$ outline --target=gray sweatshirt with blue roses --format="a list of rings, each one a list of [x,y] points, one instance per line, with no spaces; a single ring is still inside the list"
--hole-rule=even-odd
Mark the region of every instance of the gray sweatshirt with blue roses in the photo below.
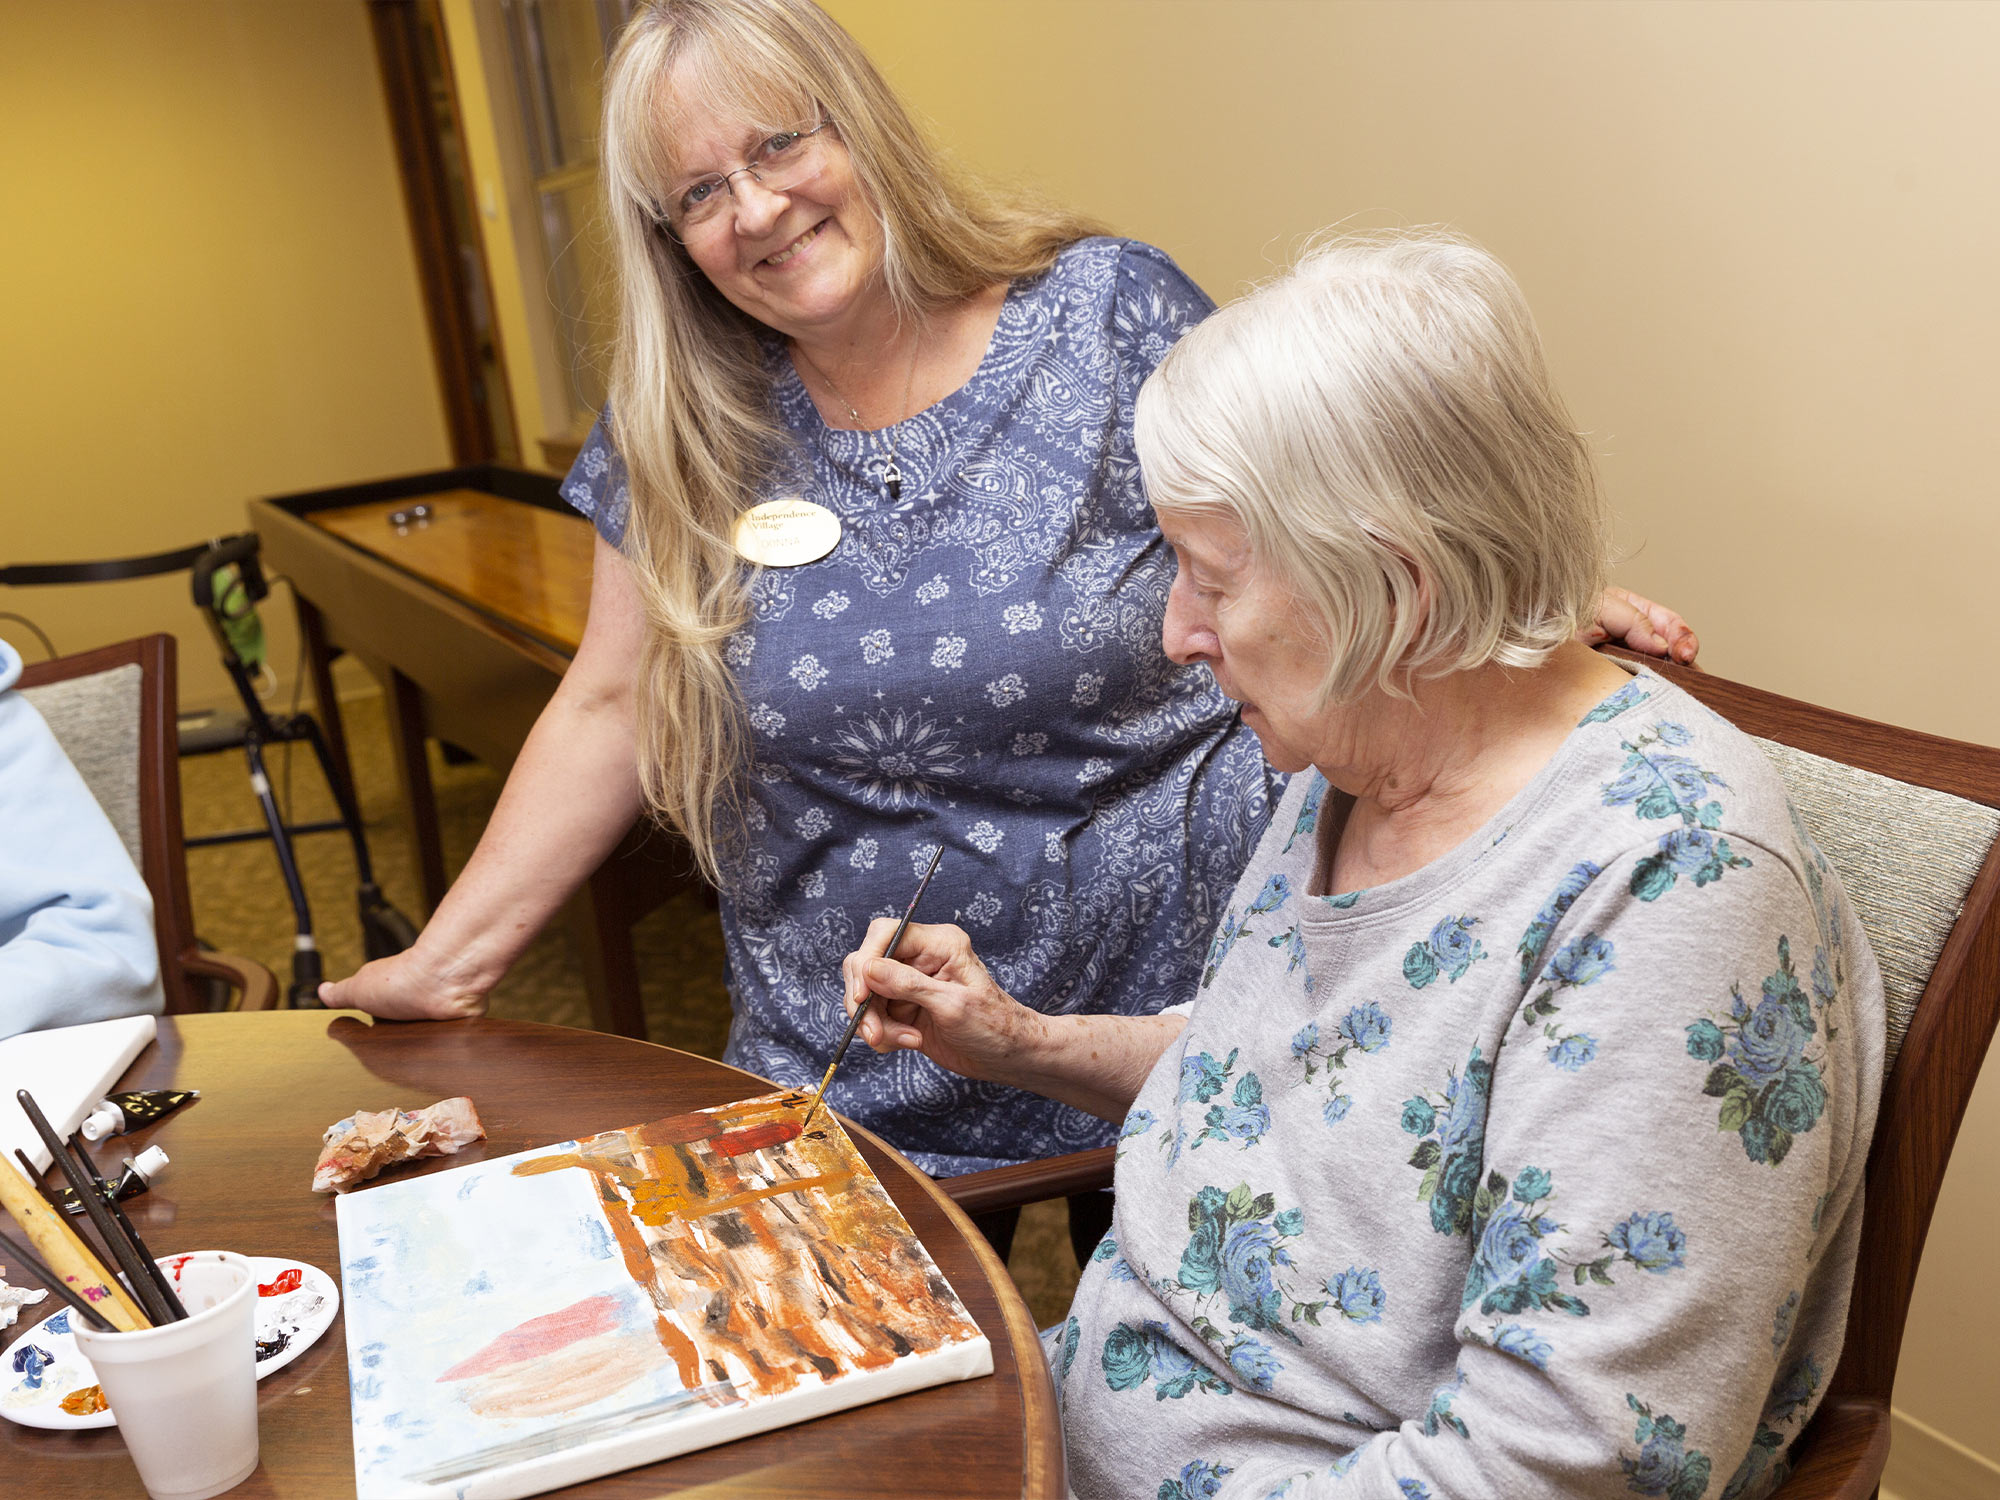
[[[1353,894],[1319,895],[1345,803],[1315,772],[1296,776],[1218,931],[1186,1028],[1147,1080],[1122,1130],[1114,1228],[1092,1260],[1052,1349],[1076,1494],[1156,1500],[1565,1496],[1759,1497],[1773,1488],[1834,1367],[1843,1335],[1884,1046],[1882,981],[1852,909],[1754,742],[1662,679],[1644,672],[1588,714],[1549,765],[1478,836],[1406,879]]]

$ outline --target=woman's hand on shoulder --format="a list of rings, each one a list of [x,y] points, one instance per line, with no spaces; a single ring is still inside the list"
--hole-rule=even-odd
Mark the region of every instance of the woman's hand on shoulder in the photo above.
[[[1695,632],[1675,610],[1620,587],[1607,587],[1600,598],[1597,621],[1578,634],[1580,640],[1591,646],[1611,641],[1637,651],[1666,658],[1684,665],[1693,665],[1700,646]]]
[[[953,924],[911,924],[898,946],[898,959],[882,957],[897,924],[890,918],[874,920],[860,949],[843,959],[844,1003],[850,1016],[867,994],[875,996],[856,1034],[878,1053],[917,1050],[952,1071],[974,1078],[1010,1082],[1022,1077],[1025,1064],[1045,1038],[1046,1018],[1013,999],[998,985],[974,951],[968,934]]]
[[[433,960],[421,942],[408,951],[369,962],[347,979],[321,984],[319,1000],[330,1009],[357,1009],[386,1020],[453,1020],[481,1016],[487,1008],[490,986],[468,980],[464,975],[450,972],[450,966]]]

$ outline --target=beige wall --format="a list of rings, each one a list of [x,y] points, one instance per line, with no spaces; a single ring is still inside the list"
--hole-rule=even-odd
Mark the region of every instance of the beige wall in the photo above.
[[[1558,378],[1599,449],[1626,550],[1619,579],[1674,603],[1699,625],[1714,670],[1873,717],[2000,745],[2000,701],[1984,663],[2000,529],[1990,450],[2000,398],[1999,4],[1350,4],[1287,0],[831,0],[830,6],[962,157],[980,168],[1027,181],[1168,249],[1219,299],[1280,263],[1302,233],[1351,216],[1364,224],[1452,222],[1510,262],[1537,309]],[[1988,1267],[2000,1177],[2000,1069],[1989,1069],[1948,1180],[1912,1317],[1897,1402],[1920,1421],[2000,1463],[2000,1300]]]
[[[448,464],[449,451],[366,14],[359,1],[188,0],[50,5],[38,0],[0,0],[0,132],[6,164],[5,234],[0,234],[0,421],[8,435],[0,562],[107,557],[158,551],[243,527],[247,498]],[[73,589],[0,590],[0,608],[33,616],[66,652],[166,627],[180,634],[184,702],[220,701],[229,691],[181,576]],[[264,612],[281,672],[294,661],[289,599]],[[16,624],[0,624],[32,660],[39,652]]]

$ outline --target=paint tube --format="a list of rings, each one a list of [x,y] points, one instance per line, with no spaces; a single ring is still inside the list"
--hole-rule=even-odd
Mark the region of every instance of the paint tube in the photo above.
[[[199,1098],[199,1090],[152,1090],[114,1093],[99,1104],[85,1117],[80,1128],[85,1139],[95,1141],[152,1123],[183,1104]]]
[[[122,1200],[145,1193],[153,1181],[157,1180],[169,1164],[170,1158],[159,1146],[149,1146],[136,1157],[125,1160],[123,1174],[114,1184],[107,1181],[106,1188],[111,1197]],[[71,1188],[65,1187],[54,1195],[54,1201],[63,1212],[74,1217],[82,1217],[86,1211],[82,1202]]]

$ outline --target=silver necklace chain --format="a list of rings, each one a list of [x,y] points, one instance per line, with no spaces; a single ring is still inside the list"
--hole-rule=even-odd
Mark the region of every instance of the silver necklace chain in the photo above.
[[[881,474],[884,490],[891,503],[900,502],[903,477],[896,452],[893,422],[880,430],[888,448]],[[860,413],[801,345],[794,341],[793,348],[833,396],[847,411],[858,430],[867,430],[867,425]],[[921,340],[913,344],[900,411],[907,413],[912,392]],[[869,441],[872,448],[874,435],[871,431]]]

